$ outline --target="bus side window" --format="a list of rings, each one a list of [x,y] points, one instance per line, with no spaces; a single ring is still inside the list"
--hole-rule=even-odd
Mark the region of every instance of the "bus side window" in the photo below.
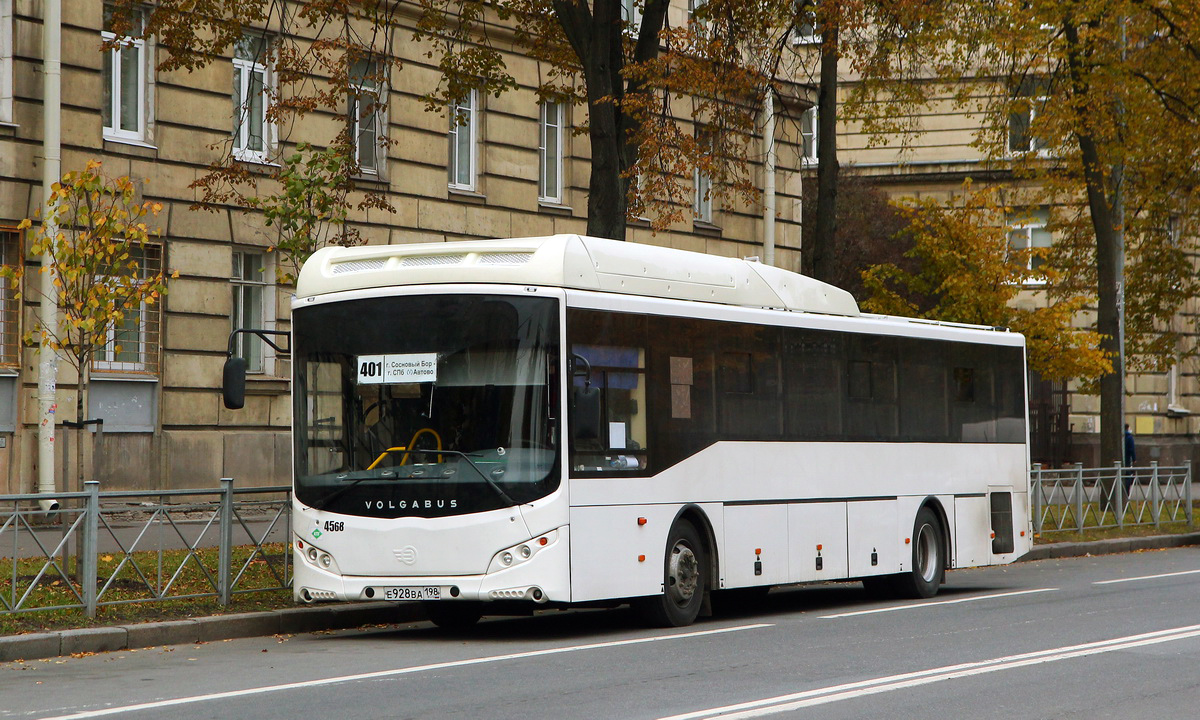
[[[632,346],[588,345],[572,345],[571,352],[586,359],[591,366],[590,384],[600,391],[601,421],[599,437],[592,440],[577,439],[572,464],[577,470],[606,472],[611,471],[643,470],[647,467],[646,358],[646,349]],[[572,378],[574,386],[583,387],[588,380],[580,376]]]

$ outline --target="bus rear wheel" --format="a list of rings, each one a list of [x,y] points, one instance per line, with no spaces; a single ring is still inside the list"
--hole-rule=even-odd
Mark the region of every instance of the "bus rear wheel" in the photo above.
[[[664,564],[664,590],[662,594],[638,599],[634,604],[635,611],[649,624],[658,627],[680,627],[692,624],[698,616],[708,584],[708,562],[707,553],[699,533],[691,523],[681,520],[675,524],[670,534]]]
[[[423,603],[428,619],[440,629],[452,631],[465,630],[475,625],[481,618],[483,614],[483,603],[476,601],[431,601]]]
[[[936,595],[944,578],[945,556],[945,546],[943,530],[937,515],[928,507],[922,507],[918,513],[914,524],[912,548],[911,570],[893,577],[893,588],[898,596],[908,598],[929,598]]]

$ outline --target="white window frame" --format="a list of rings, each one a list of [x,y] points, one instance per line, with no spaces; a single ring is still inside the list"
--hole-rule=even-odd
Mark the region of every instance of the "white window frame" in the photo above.
[[[801,132],[801,150],[802,160],[807,164],[817,163],[819,156],[819,120],[818,109],[815,105],[802,112],[800,120]]]
[[[1049,96],[1042,94],[1017,95],[1017,97],[1028,102],[1029,106],[1027,111],[1021,113],[1009,112],[1007,132],[1008,136],[1005,145],[1009,155],[1013,157],[1031,154],[1042,158],[1051,157],[1052,153],[1049,147],[1032,132],[1039,113],[1039,109],[1049,102]],[[1025,117],[1025,137],[1028,142],[1028,149],[1013,148],[1013,119],[1017,116]]]
[[[121,45],[106,52],[109,63],[108,77],[104,79],[102,70],[102,82],[107,80],[109,124],[103,124],[103,136],[107,139],[140,142],[145,142],[147,137],[147,45],[143,39],[123,37]],[[124,94],[122,65],[131,51],[136,51],[136,96],[133,101],[136,108],[136,129],[130,130],[121,127]],[[117,34],[107,30],[102,30],[101,37],[105,43],[118,41]],[[137,10],[137,22],[142,22],[141,11]]]
[[[360,173],[364,175],[381,175],[386,162],[386,152],[380,141],[386,118],[385,111],[387,94],[386,85],[379,82],[380,66],[376,61],[366,65],[360,73],[351,75],[348,102],[349,129],[354,150],[354,159]],[[365,165],[362,158],[363,134],[363,121],[368,114],[374,123],[371,141],[374,152],[374,159],[371,165]],[[362,113],[360,99],[369,96],[373,106],[369,113]]]
[[[1011,249],[1015,251],[1023,251],[1033,249],[1037,247],[1050,247],[1050,245],[1036,247],[1033,243],[1034,230],[1045,230],[1048,224],[1048,209],[1040,208],[1022,214],[1014,215],[1017,219],[1008,223],[1008,230],[1006,234],[1006,241]],[[1046,281],[1042,278],[1037,278],[1030,275],[1022,278],[1021,283],[1027,286],[1038,286],[1045,285]],[[1026,258],[1025,269],[1031,273],[1035,270],[1034,262],[1035,257],[1030,253]],[[1020,242],[1013,241],[1020,238]]]
[[[621,5],[620,9],[622,21],[632,24],[631,32],[635,36],[638,34],[643,16],[643,9],[639,4],[639,0],[621,0]]]
[[[475,192],[477,185],[478,163],[478,130],[479,118],[477,89],[472,88],[466,98],[451,104],[448,137],[448,185],[451,189],[469,192]],[[467,133],[467,151],[465,159],[459,154],[462,133]]]
[[[695,222],[713,224],[713,210],[712,193],[713,185],[712,178],[703,173],[698,165],[693,171],[693,218]],[[697,129],[697,143],[703,143],[711,140],[711,137],[706,137],[705,130]]]
[[[14,63],[13,59],[15,30],[14,23],[13,0],[0,0],[0,123],[12,123],[14,119]]]
[[[270,255],[260,250],[249,248],[234,248],[230,280],[232,301],[231,310],[231,326],[233,330],[248,328],[271,330],[275,328],[274,306],[275,302],[274,284],[270,282],[273,271]],[[274,372],[275,356],[270,346],[257,336],[241,333],[235,339],[235,354],[248,360],[247,373],[270,375]],[[258,317],[248,318],[240,294],[247,289],[256,289],[260,290]],[[245,259],[248,255],[257,258],[259,265],[259,278],[247,277]],[[251,363],[246,351],[251,344],[258,347],[258,363]]]
[[[246,34],[236,43],[232,63],[235,88],[232,148],[233,156],[239,161],[267,163],[273,141],[273,129],[267,119],[270,105],[269,89],[273,78],[269,68],[260,54],[252,58],[241,55],[241,43],[261,43],[259,49],[264,55],[269,39],[263,36]],[[249,147],[251,135],[251,112],[250,91],[251,78],[256,74],[260,74],[262,91],[260,109],[256,116],[261,126],[261,150]]]
[[[808,26],[807,31],[805,31],[802,25],[798,22],[793,35],[792,42],[796,45],[814,45],[822,43],[822,37],[817,28],[815,13],[815,2],[811,3],[801,1],[796,3],[796,11],[798,16],[801,11],[806,11],[812,15],[812,22]]]
[[[697,167],[694,172],[694,185],[693,214],[695,222],[713,224],[712,180]]]
[[[563,204],[564,198],[563,188],[564,150],[565,104],[554,102],[544,102],[539,104],[539,202],[558,205]],[[553,184],[547,179],[552,168],[554,176]],[[549,148],[549,139],[553,139],[553,152]],[[554,118],[550,117],[550,108],[554,109]]]

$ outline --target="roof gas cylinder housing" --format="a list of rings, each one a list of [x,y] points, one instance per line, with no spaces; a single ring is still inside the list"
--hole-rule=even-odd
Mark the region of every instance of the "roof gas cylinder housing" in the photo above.
[[[850,293],[806,276],[750,261],[655,246],[574,235],[556,235],[544,237],[321,249],[304,264],[297,285],[297,297],[301,298],[341,291],[384,287],[452,283],[478,283],[549,286],[751,307],[858,317],[859,309]]]

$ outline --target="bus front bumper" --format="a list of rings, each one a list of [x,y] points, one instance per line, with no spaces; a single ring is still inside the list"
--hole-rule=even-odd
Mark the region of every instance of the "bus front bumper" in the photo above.
[[[336,572],[336,567],[324,568],[313,562],[300,549],[295,552],[293,587],[295,599],[300,602],[355,601],[384,600],[489,601],[570,602],[568,527],[559,527],[556,542],[540,550],[528,560],[506,567],[492,566],[487,573],[480,575],[414,576],[345,576]]]

